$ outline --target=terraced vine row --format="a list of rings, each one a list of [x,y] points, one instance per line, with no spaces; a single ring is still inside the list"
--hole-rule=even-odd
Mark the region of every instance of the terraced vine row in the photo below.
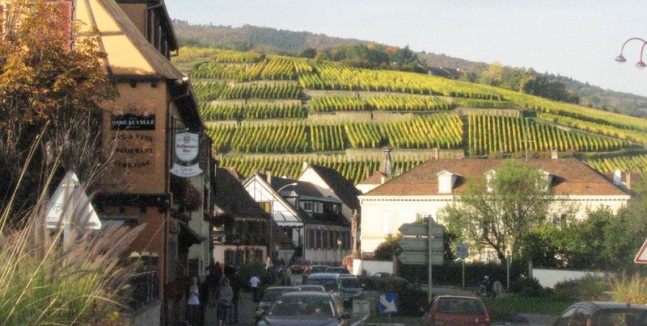
[[[376,148],[382,144],[384,139],[379,130],[377,124],[373,123],[348,123],[344,125],[344,129],[351,144],[353,148]]]
[[[243,153],[276,153],[280,152],[289,153],[301,153],[309,151],[308,137],[305,123],[282,123],[284,124],[264,125],[244,125],[236,127],[231,142],[231,149]]]
[[[210,128],[206,130],[206,135],[210,137],[212,141],[212,147],[216,149],[219,152],[225,152],[230,150],[229,146],[231,142],[232,137],[236,127],[230,126],[220,126],[216,128]]]
[[[343,127],[340,125],[314,125],[310,127],[311,147],[313,151],[336,151],[345,149],[345,144]]]
[[[193,86],[193,90],[199,103],[205,103],[219,98],[222,92],[228,88],[227,84],[223,82],[209,82],[205,83],[198,83]]]
[[[632,130],[624,129],[613,126],[568,117],[555,115],[553,114],[542,113],[538,115],[538,119],[548,122],[567,126],[573,128],[599,134],[643,144],[647,144],[647,133],[636,130]]]
[[[210,48],[183,47],[180,47],[178,56],[172,57],[172,63],[179,63],[192,62],[199,59],[205,59],[211,57],[215,54],[219,53],[221,50]]]
[[[303,95],[303,90],[300,86],[288,83],[281,83],[279,84],[273,83],[271,84],[235,84],[223,90],[220,95],[220,99],[247,99],[251,98],[262,99],[300,99]]]
[[[205,121],[224,120],[259,119],[275,119],[298,118],[304,118],[306,114],[302,106],[300,101],[295,101],[275,103],[262,102],[258,103],[251,103],[227,101],[227,102],[212,103],[200,105],[200,111],[201,115]]]
[[[218,63],[256,63],[261,61],[265,59],[265,55],[261,53],[249,52],[243,52],[227,50],[217,50],[217,52],[213,55],[212,60]]]
[[[196,65],[190,72],[189,75],[191,78],[202,79],[217,79],[236,80],[240,80],[240,76],[244,76],[249,68],[245,65],[233,64],[225,64],[213,62],[205,62]]]
[[[512,109],[518,107],[515,103],[508,101],[487,100],[469,99],[458,99],[454,102],[455,106],[462,107],[474,108],[495,109]]]
[[[499,100],[503,99],[502,95],[486,87],[469,83],[460,84],[463,88],[453,87],[457,81],[449,83],[442,78],[414,73],[390,71],[386,70],[374,70],[351,67],[338,66],[328,63],[315,64],[316,73],[304,74],[299,77],[299,81],[304,88],[319,90],[379,91],[429,95],[441,95],[492,100],[493,99]]]
[[[409,148],[428,149],[436,147],[443,148],[456,148],[462,145],[462,136],[463,124],[461,119],[457,115],[436,114],[438,115],[421,116],[411,120],[403,121],[380,123],[379,126],[381,133],[384,137],[392,146],[404,148]]]
[[[630,144],[626,142],[573,132],[569,132],[555,127],[520,118],[493,116],[485,116],[469,115],[468,120],[468,131],[469,153],[473,155],[484,155],[505,152],[509,153],[523,151],[527,148],[531,151],[544,151],[555,149],[562,151],[602,151],[617,150]]]
[[[628,156],[608,158],[587,161],[586,163],[593,168],[603,173],[611,173],[618,169],[624,172],[629,171],[634,172],[647,173],[647,155],[638,155],[634,156]]]
[[[448,110],[453,108],[452,104],[439,98],[433,97],[399,96],[373,96],[364,99],[356,96],[321,96],[317,97],[313,97],[310,104],[310,109],[314,112],[354,111],[376,110],[387,111],[427,111]]]
[[[268,171],[275,175],[286,176],[290,178],[297,178],[302,171],[304,159],[300,157],[275,157],[223,156],[221,159],[221,165],[225,167],[231,167],[235,169],[244,176],[248,176],[259,170]],[[308,158],[308,162],[337,170],[345,178],[356,184],[367,178],[367,172],[371,175],[378,170],[380,163],[379,159],[362,158],[351,160],[341,156],[321,156],[314,158]],[[406,171],[424,162],[427,159],[421,158],[406,158],[408,159],[394,161],[394,167],[396,171]]]

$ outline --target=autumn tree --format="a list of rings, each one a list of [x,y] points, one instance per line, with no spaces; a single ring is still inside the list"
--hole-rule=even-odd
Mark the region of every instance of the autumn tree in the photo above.
[[[37,0],[12,0],[5,8],[6,19],[0,22],[5,29],[0,41],[0,155],[0,181],[4,186],[0,192],[0,205],[5,206],[25,162],[27,153],[40,135],[39,146],[28,168],[26,178],[21,184],[23,188],[19,190],[18,206],[29,205],[39,193],[33,191],[35,185],[42,183],[43,172],[57,165],[63,170],[73,170],[86,181],[92,178],[90,174],[105,160],[100,149],[101,112],[100,103],[114,97],[115,91],[102,67],[102,60],[106,55],[99,50],[96,35],[91,33],[79,35],[80,25],[71,19],[64,2]]]
[[[506,251],[510,250],[514,255],[518,255],[523,239],[534,229],[546,221],[549,212],[552,196],[548,182],[544,175],[534,167],[511,160],[503,164],[495,171],[479,180],[468,180],[469,189],[456,197],[454,204],[444,209],[441,213],[449,230],[478,248],[492,250],[502,263],[506,261]]]

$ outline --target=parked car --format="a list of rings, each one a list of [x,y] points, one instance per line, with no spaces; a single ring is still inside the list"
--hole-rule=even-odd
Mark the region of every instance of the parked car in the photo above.
[[[321,325],[348,325],[350,320],[350,314],[344,311],[343,305],[339,299],[335,294],[323,292],[307,292],[292,292],[286,293],[279,297],[275,301],[257,325],[259,326],[282,325],[286,326]]]
[[[295,287],[285,286],[278,286],[274,287],[269,287],[264,290],[261,300],[258,304],[255,313],[258,321],[266,311],[271,305],[274,301],[276,299],[286,292],[299,291],[299,289]]]
[[[345,267],[329,267],[324,271],[327,273],[334,273],[341,274],[350,275],[350,271]]]
[[[647,326],[647,305],[632,304],[613,302],[578,302],[566,309],[557,319],[554,323],[553,326],[572,325],[603,326],[612,325],[635,326]]]
[[[359,299],[363,296],[363,288],[359,280],[353,275],[346,275],[340,274],[341,286],[341,293],[344,304],[348,304],[348,305],[352,304],[352,300]]]
[[[422,318],[422,325],[443,325],[490,326],[490,319],[486,309],[481,300],[475,297],[457,296],[438,296],[433,300]]]
[[[300,291],[311,291],[322,292],[326,292],[325,288],[323,286],[319,285],[300,285],[296,286],[292,286],[298,289]]]
[[[310,274],[317,273],[322,273],[326,271],[328,267],[327,265],[309,265],[304,271],[302,277],[302,283],[305,284],[307,279]]]
[[[392,274],[387,272],[376,272],[378,273],[374,273],[371,277],[382,278],[387,278],[392,276]]]
[[[339,294],[341,289],[341,280],[339,274],[327,273],[312,273],[308,278],[305,284],[308,285],[320,285],[324,287],[326,291]]]

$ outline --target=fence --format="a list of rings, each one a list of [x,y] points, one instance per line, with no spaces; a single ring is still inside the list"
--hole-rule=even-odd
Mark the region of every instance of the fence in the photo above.
[[[142,272],[131,275],[128,280],[128,291],[130,299],[128,305],[131,309],[136,310],[151,303],[159,298],[159,282],[156,271],[148,271],[146,272]]]

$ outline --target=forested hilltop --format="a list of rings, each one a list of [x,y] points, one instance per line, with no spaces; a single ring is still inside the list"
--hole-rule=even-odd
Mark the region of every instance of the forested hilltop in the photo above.
[[[383,54],[398,51],[407,55],[409,50],[367,41],[340,38],[306,32],[298,32],[246,25],[240,27],[205,25],[192,25],[185,21],[174,20],[174,27],[182,45],[220,48],[241,51],[257,50],[263,53],[296,56],[313,57],[318,54],[327,60],[340,61],[352,66],[415,71],[425,70],[436,75],[499,87],[552,99],[634,116],[647,117],[647,97],[608,90],[564,76],[536,72],[532,69],[511,67],[496,63],[490,64],[474,62],[445,55],[426,52],[412,53],[415,58],[403,58],[409,62],[400,62],[395,66],[383,59],[393,59]],[[374,51],[381,48],[385,51]]]

